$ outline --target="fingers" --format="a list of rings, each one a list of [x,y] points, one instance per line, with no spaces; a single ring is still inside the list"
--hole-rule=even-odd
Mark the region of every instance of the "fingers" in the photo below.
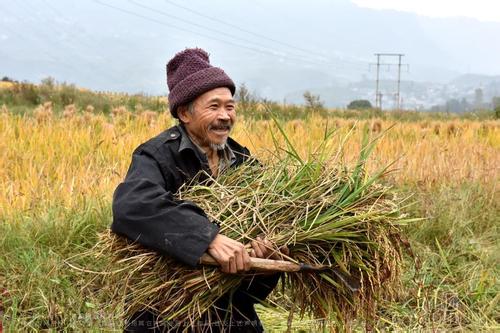
[[[264,256],[265,259],[269,258],[273,255],[275,251],[273,250],[274,246],[272,246],[271,242],[266,239],[265,239],[258,245],[260,246]]]
[[[208,251],[220,265],[222,272],[234,274],[240,272],[249,271],[251,267],[250,257],[257,258],[271,258],[277,260],[282,260],[284,255],[289,255],[289,250],[285,245],[278,249],[276,245],[272,242],[259,236],[249,244],[252,246],[249,254],[244,245],[239,242],[219,234],[209,246]]]
[[[208,252],[219,264],[221,268],[221,271],[228,273],[230,272],[229,259],[225,254],[221,254],[218,249],[212,248],[214,249],[209,249]]]
[[[251,268],[250,256],[249,255],[245,247],[243,250],[243,257],[244,267],[244,271],[249,271]]]
[[[252,241],[252,250],[257,258],[264,258],[264,253],[259,243],[260,239],[260,237],[257,237],[257,239]]]
[[[226,253],[222,255],[215,255],[215,252],[214,252],[209,253],[213,256],[216,261],[220,264],[221,270],[222,272],[227,273],[233,274],[237,273],[237,267],[236,260],[234,256],[229,255]]]
[[[250,258],[243,244],[227,237],[219,234],[209,246],[207,250],[221,266],[221,270],[226,273],[230,273],[234,274],[238,272],[247,271],[250,269]]]
[[[259,235],[256,239],[250,242],[251,248],[252,248],[249,254],[250,257],[259,258],[266,258],[264,259],[270,258],[276,260],[283,260],[283,255],[287,256],[291,253],[286,245],[282,246],[278,249],[276,245],[272,242],[267,239],[262,239]]]
[[[257,239],[251,242],[252,248],[251,255],[252,257],[263,258],[267,259],[268,258],[272,257],[275,252],[273,249],[275,247],[269,240],[265,239],[264,240],[260,237],[255,238]]]
[[[236,268],[238,272],[247,271],[250,269],[250,258],[245,248],[242,244],[239,245],[241,245],[235,253],[236,263]]]
[[[226,272],[229,273],[233,274],[237,273],[237,266],[235,257],[231,256],[230,256],[228,260],[228,264],[229,270]]]
[[[279,251],[275,251],[271,257],[272,259],[277,260],[284,260],[283,255],[288,256],[289,256],[290,252],[287,246],[284,245],[279,248]]]
[[[246,249],[244,245],[241,243],[234,241],[235,242],[234,247],[235,245],[234,252],[236,267],[237,272],[248,271],[250,268],[250,258]]]

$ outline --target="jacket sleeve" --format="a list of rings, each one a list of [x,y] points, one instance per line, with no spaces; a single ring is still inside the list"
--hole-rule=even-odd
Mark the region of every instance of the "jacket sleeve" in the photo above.
[[[204,211],[192,202],[183,200],[175,200],[167,182],[164,178],[157,161],[147,154],[139,151],[133,154],[132,162],[124,182],[120,183],[114,193],[112,209],[113,213],[112,231],[139,243],[162,254],[168,255],[185,264],[195,266],[201,256],[218,233],[219,227],[209,221]]]

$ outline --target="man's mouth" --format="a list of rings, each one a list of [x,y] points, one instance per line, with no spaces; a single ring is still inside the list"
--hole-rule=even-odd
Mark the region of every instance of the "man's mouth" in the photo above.
[[[221,124],[219,125],[211,125],[209,126],[209,130],[217,132],[229,132],[232,128],[232,126],[228,124]]]

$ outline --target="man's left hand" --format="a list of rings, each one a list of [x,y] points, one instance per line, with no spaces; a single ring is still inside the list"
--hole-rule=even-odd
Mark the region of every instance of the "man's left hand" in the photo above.
[[[252,249],[250,252],[250,257],[259,258],[279,260],[283,260],[283,255],[289,255],[289,249],[285,246],[278,249],[275,244],[266,239],[262,239],[261,237],[257,237],[256,239],[251,242]]]

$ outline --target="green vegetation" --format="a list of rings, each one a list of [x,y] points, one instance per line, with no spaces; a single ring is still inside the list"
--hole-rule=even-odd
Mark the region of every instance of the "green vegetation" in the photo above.
[[[414,253],[420,260],[416,268],[411,257],[403,257],[403,286],[397,298],[391,301],[380,301],[373,325],[375,329],[391,331],[500,331],[500,297],[498,280],[500,268],[498,172],[500,139],[499,124],[492,110],[453,116],[445,113],[385,112],[370,110],[336,110],[308,111],[303,107],[254,100],[248,96],[247,103],[238,113],[243,115],[233,135],[265,162],[268,158],[265,151],[278,139],[271,135],[272,123],[258,120],[270,118],[268,107],[281,113],[280,118],[294,119],[285,123],[285,129],[300,156],[306,156],[323,138],[326,124],[341,135],[354,131],[351,140],[344,142],[346,162],[357,152],[359,128],[368,125],[374,134],[384,131],[397,123],[382,138],[372,155],[373,171],[395,160],[395,171],[385,179],[404,197],[411,195],[415,205],[403,209],[408,218],[424,218],[404,228]],[[110,265],[106,258],[76,258],[97,243],[97,235],[107,229],[111,222],[111,198],[113,190],[126,172],[133,149],[139,144],[172,124],[172,119],[166,114],[157,116],[151,122],[145,117],[130,116],[137,108],[107,118],[100,109],[93,114],[57,115],[39,113],[38,118],[30,116],[36,108],[18,95],[7,93],[0,87],[0,257],[0,312],[6,332],[121,330],[121,322],[116,310],[108,307],[112,291],[89,281],[89,275],[71,268],[69,263],[101,272]],[[260,306],[259,311],[268,330],[284,331],[287,321],[287,302],[282,302],[285,309],[272,311]],[[317,332],[316,322],[296,315],[293,319],[295,329]],[[100,97],[98,93],[87,92],[97,100],[92,105],[112,101],[112,96]],[[353,323],[355,329],[365,331],[365,322]],[[54,108],[61,110],[64,106],[53,97]],[[6,95],[15,99],[7,107]],[[77,112],[86,107],[87,102],[81,102]],[[322,117],[304,117],[314,112]]]
[[[52,78],[45,78],[39,85],[26,82],[18,82],[6,77],[0,83],[4,82],[9,84],[8,88],[0,86],[0,107],[5,104],[13,114],[19,114],[30,113],[35,106],[50,102],[55,113],[62,113],[65,106],[73,104],[77,110],[85,110],[90,104],[95,112],[109,114],[114,108],[123,107],[132,112],[150,111],[159,112],[165,112],[168,108],[167,98],[142,94],[133,94],[102,92],[97,92],[79,88],[72,84],[58,83]],[[270,100],[256,98],[243,83],[237,90],[235,98],[239,101],[239,115],[251,119],[270,120],[272,114],[276,114],[280,120],[305,119],[313,114],[325,117],[336,117],[350,119],[366,119],[376,117],[389,120],[407,121],[428,120],[461,119],[483,120],[498,119],[494,110],[478,110],[456,114],[444,112],[423,112],[406,110],[402,111],[384,111],[372,109],[369,100],[360,100],[351,102],[346,110],[325,108],[319,95],[315,95],[308,91],[304,93],[305,106],[289,104],[284,105]]]
[[[422,221],[407,227],[410,242],[421,263],[421,269],[415,272],[411,259],[407,257],[402,294],[398,300],[382,304],[375,327],[400,330],[465,330],[472,331],[500,329],[500,315],[498,277],[500,272],[498,216],[500,216],[500,205],[493,193],[475,184],[465,184],[458,186],[443,186],[426,190],[411,188],[404,189],[415,194],[418,204],[407,210],[411,217],[426,217]],[[45,328],[75,330],[111,328],[118,329],[120,324],[107,307],[107,301],[87,285],[86,275],[72,269],[65,263],[66,259],[79,254],[93,246],[97,240],[97,234],[110,226],[111,218],[109,203],[97,200],[82,202],[79,210],[71,210],[55,205],[44,213],[34,215],[20,212],[15,216],[2,216],[0,227],[0,285],[10,293],[1,297],[5,313],[4,322],[8,331],[38,331]],[[261,308],[261,315],[267,328],[286,328],[287,313],[283,312],[270,312]],[[107,261],[90,261],[77,263],[100,271],[107,266]],[[296,319],[294,327],[313,331],[310,321]]]
[[[400,208],[408,203],[390,188],[380,183],[385,170],[381,170],[373,175],[366,175],[365,166],[376,141],[370,142],[366,128],[358,161],[351,167],[330,156],[331,149],[327,149],[338,137],[330,136],[320,143],[321,149],[303,159],[289,142],[282,128],[278,127],[288,145],[287,149],[277,145],[273,152],[275,157],[268,167],[252,164],[243,165],[207,184],[194,185],[180,190],[180,197],[197,203],[212,221],[216,221],[221,227],[221,233],[244,244],[263,234],[279,247],[286,246],[290,249],[289,260],[316,265],[333,265],[334,269],[326,269],[310,273],[287,272],[283,276],[286,294],[298,308],[292,308],[276,290],[278,308],[294,313],[304,313],[317,320],[331,318],[331,327],[342,329],[350,326],[353,315],[360,320],[372,318],[377,307],[375,300],[388,299],[399,287],[399,283],[405,237],[401,232],[401,226],[415,221],[405,217]],[[190,269],[171,259],[162,257],[157,253],[107,233],[89,255],[114,259],[117,264],[108,266],[102,283],[108,289],[115,288],[118,294],[128,298],[126,312],[130,315],[139,311],[147,304],[165,314],[165,320],[179,320],[185,325],[200,321],[200,314],[209,310],[220,295],[229,292],[245,278],[244,274],[228,276],[216,268],[206,268],[202,271]],[[110,302],[111,308],[119,308],[125,301],[115,296]],[[120,285],[120,281],[128,281],[127,285]]]
[[[308,91],[305,91],[303,95],[305,102],[305,108],[308,110],[315,110],[315,111],[324,109],[324,103],[320,100],[320,96],[319,95],[315,95]]]
[[[363,109],[371,109],[372,107],[372,103],[371,105],[370,101],[363,99],[359,100],[356,100],[352,101],[348,104],[347,109],[353,110],[352,109],[356,110]]]
[[[124,106],[131,110],[141,109],[161,112],[165,110],[167,106],[165,98],[150,96],[142,94],[136,94],[132,95],[120,93],[96,92],[79,88],[72,84],[62,83],[57,83],[53,78],[47,78],[37,85],[26,82],[12,82],[11,87],[0,89],[0,105],[5,104],[14,113],[24,113],[36,106],[47,102],[51,102],[55,112],[60,112],[68,105],[73,104],[79,109],[84,109],[90,104],[96,111],[101,113],[109,114],[114,107]]]

